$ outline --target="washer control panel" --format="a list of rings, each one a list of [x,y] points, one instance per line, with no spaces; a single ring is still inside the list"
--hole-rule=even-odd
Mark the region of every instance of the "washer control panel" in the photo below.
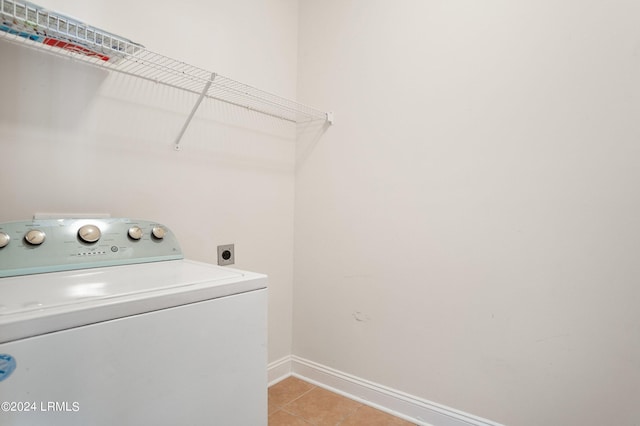
[[[51,219],[0,223],[0,277],[118,265],[182,259],[183,255],[177,240],[174,235],[166,226],[152,221],[123,218],[112,218],[86,219]]]

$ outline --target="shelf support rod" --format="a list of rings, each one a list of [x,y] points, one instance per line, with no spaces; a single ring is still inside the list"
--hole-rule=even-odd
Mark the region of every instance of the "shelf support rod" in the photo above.
[[[216,73],[212,73],[210,78],[203,89],[185,122],[179,134],[176,139],[174,148],[177,152],[181,149],[180,142],[185,132],[194,116],[202,101],[206,95],[208,91],[216,76]]]

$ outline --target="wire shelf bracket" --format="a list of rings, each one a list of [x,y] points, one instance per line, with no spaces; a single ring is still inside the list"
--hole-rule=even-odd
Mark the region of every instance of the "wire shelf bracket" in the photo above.
[[[211,79],[205,86],[199,97],[193,107],[182,128],[175,142],[174,149],[178,151],[181,149],[180,142],[184,134],[195,114],[201,103],[205,97],[211,85],[215,79],[216,74],[212,72]]]
[[[223,76],[147,50],[144,46],[119,36],[86,24],[78,20],[21,0],[0,0],[0,38],[60,56],[77,58],[89,64],[196,94],[198,99],[175,141],[175,149],[180,151],[180,141],[204,98],[221,101],[269,116],[297,124],[320,121],[330,126],[334,123],[334,112],[326,112],[265,91]]]

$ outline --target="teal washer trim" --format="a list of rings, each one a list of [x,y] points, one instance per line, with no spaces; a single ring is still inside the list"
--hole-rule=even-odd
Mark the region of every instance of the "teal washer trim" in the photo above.
[[[176,255],[174,256],[162,256],[145,258],[143,263],[138,259],[120,259],[116,260],[77,264],[71,264],[48,266],[33,267],[14,269],[0,270],[0,278],[43,273],[56,272],[84,269],[90,269],[104,267],[127,265],[152,262],[179,260],[185,258],[181,255]]]
[[[65,219],[37,219],[26,221],[0,223],[0,233],[2,233],[4,246],[0,248],[0,278],[54,272],[183,259],[183,254],[176,237],[168,227],[153,221],[124,218],[86,218],[78,219],[69,218]],[[99,237],[94,240],[84,240],[80,235],[84,228],[89,228]],[[27,242],[28,234],[37,235],[41,238]]]

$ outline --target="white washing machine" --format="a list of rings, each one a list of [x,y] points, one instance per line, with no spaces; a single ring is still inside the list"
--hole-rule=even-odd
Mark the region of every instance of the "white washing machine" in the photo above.
[[[267,276],[183,259],[177,239],[167,227],[149,221],[109,218],[105,219],[50,219],[0,224],[0,411],[0,425],[172,425],[258,426],[267,424],[267,371],[266,334]]]

